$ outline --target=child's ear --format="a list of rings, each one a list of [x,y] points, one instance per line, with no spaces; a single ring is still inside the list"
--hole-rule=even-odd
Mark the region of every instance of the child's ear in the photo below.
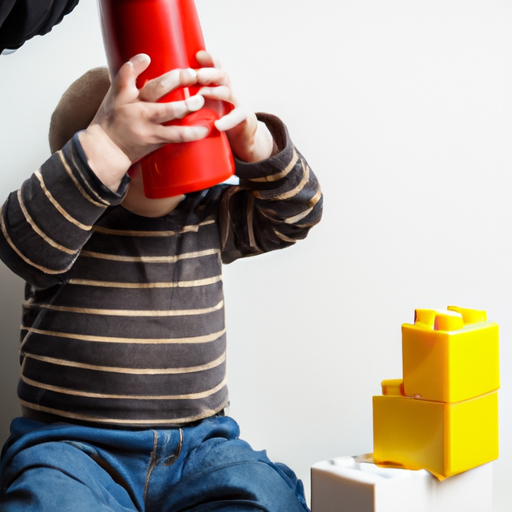
[[[63,95],[51,117],[49,132],[49,143],[52,154],[59,150],[79,131],[87,128],[93,119],[110,86],[110,78],[107,68],[102,67],[90,70],[72,84]]]

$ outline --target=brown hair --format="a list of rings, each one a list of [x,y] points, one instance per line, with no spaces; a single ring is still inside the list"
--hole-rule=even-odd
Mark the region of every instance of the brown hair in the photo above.
[[[86,128],[92,121],[110,86],[110,77],[106,67],[98,67],[90,70],[78,79],[65,91],[51,117],[49,132],[49,142],[52,154],[61,149],[73,136],[77,132]]]

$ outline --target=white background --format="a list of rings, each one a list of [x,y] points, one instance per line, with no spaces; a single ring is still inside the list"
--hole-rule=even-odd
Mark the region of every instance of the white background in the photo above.
[[[380,380],[401,377],[401,323],[412,321],[415,307],[443,308],[451,304],[484,309],[501,327],[502,389],[500,393],[501,457],[495,464],[495,511],[510,511],[512,463],[512,357],[511,246],[512,194],[512,2],[503,0],[256,0],[196,0],[208,48],[230,72],[237,92],[252,108],[278,114],[287,123],[293,139],[320,179],[325,196],[324,219],[305,241],[288,250],[235,263],[225,269],[232,415],[240,422],[244,439],[294,468],[309,489],[309,468],[314,462],[341,455],[372,452],[371,396],[380,393]],[[95,1],[85,0],[48,36],[35,38],[13,55],[0,57],[0,191],[3,198],[14,189],[49,156],[46,134],[51,113],[64,89],[86,70],[105,63]],[[0,264],[0,343],[1,437],[6,439],[10,419],[19,413],[16,398],[18,334],[22,283]]]

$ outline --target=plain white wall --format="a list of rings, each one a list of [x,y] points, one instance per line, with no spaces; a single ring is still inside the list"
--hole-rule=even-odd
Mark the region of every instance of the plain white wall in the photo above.
[[[235,263],[225,269],[232,415],[240,421],[244,439],[294,468],[309,489],[309,468],[314,462],[340,455],[360,454],[372,451],[371,396],[380,393],[380,380],[401,376],[400,325],[412,321],[414,308],[457,305],[486,309],[490,320],[500,323],[502,344],[501,457],[495,465],[495,511],[510,511],[512,463],[512,371],[512,305],[511,238],[512,202],[512,3],[505,0],[257,0],[196,0],[208,47],[229,71],[238,94],[254,109],[273,112],[286,120],[294,141],[320,178],[325,195],[324,219],[305,241],[288,250]],[[85,0],[50,35],[30,41],[14,55],[0,57],[0,196],[14,189],[49,156],[46,134],[50,115],[64,89],[87,69],[105,63],[95,1]],[[7,437],[10,419],[18,413],[16,397],[18,334],[22,283],[0,264],[0,326],[1,438]]]

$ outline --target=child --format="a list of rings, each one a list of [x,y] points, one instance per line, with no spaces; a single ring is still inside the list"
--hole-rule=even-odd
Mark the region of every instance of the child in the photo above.
[[[226,352],[221,264],[291,245],[321,219],[322,197],[316,178],[291,142],[283,124],[271,115],[256,115],[239,105],[232,92],[228,75],[215,67],[207,52],[198,53],[201,70],[174,70],[136,89],[136,78],[150,64],[147,55],[137,55],[121,68],[99,108],[94,97],[103,96],[108,79],[105,71],[97,70],[78,80],[62,98],[52,120],[50,139],[56,153],[6,201],[1,210],[0,256],[4,262],[27,282],[21,336],[21,375],[18,393],[24,415],[12,422],[11,435],[2,452],[0,483],[1,512],[35,511],[254,511],[307,511],[301,483],[287,466],[275,463],[240,439],[237,423],[222,413],[228,402],[226,382]],[[207,136],[207,128],[161,125],[202,107],[206,98],[232,102],[235,110],[217,122],[217,128],[226,131],[235,159],[240,186],[221,185],[179,197],[154,200],[144,197],[137,161],[166,143],[195,141]],[[184,102],[156,103],[157,99],[177,87],[201,83],[201,94]]]

